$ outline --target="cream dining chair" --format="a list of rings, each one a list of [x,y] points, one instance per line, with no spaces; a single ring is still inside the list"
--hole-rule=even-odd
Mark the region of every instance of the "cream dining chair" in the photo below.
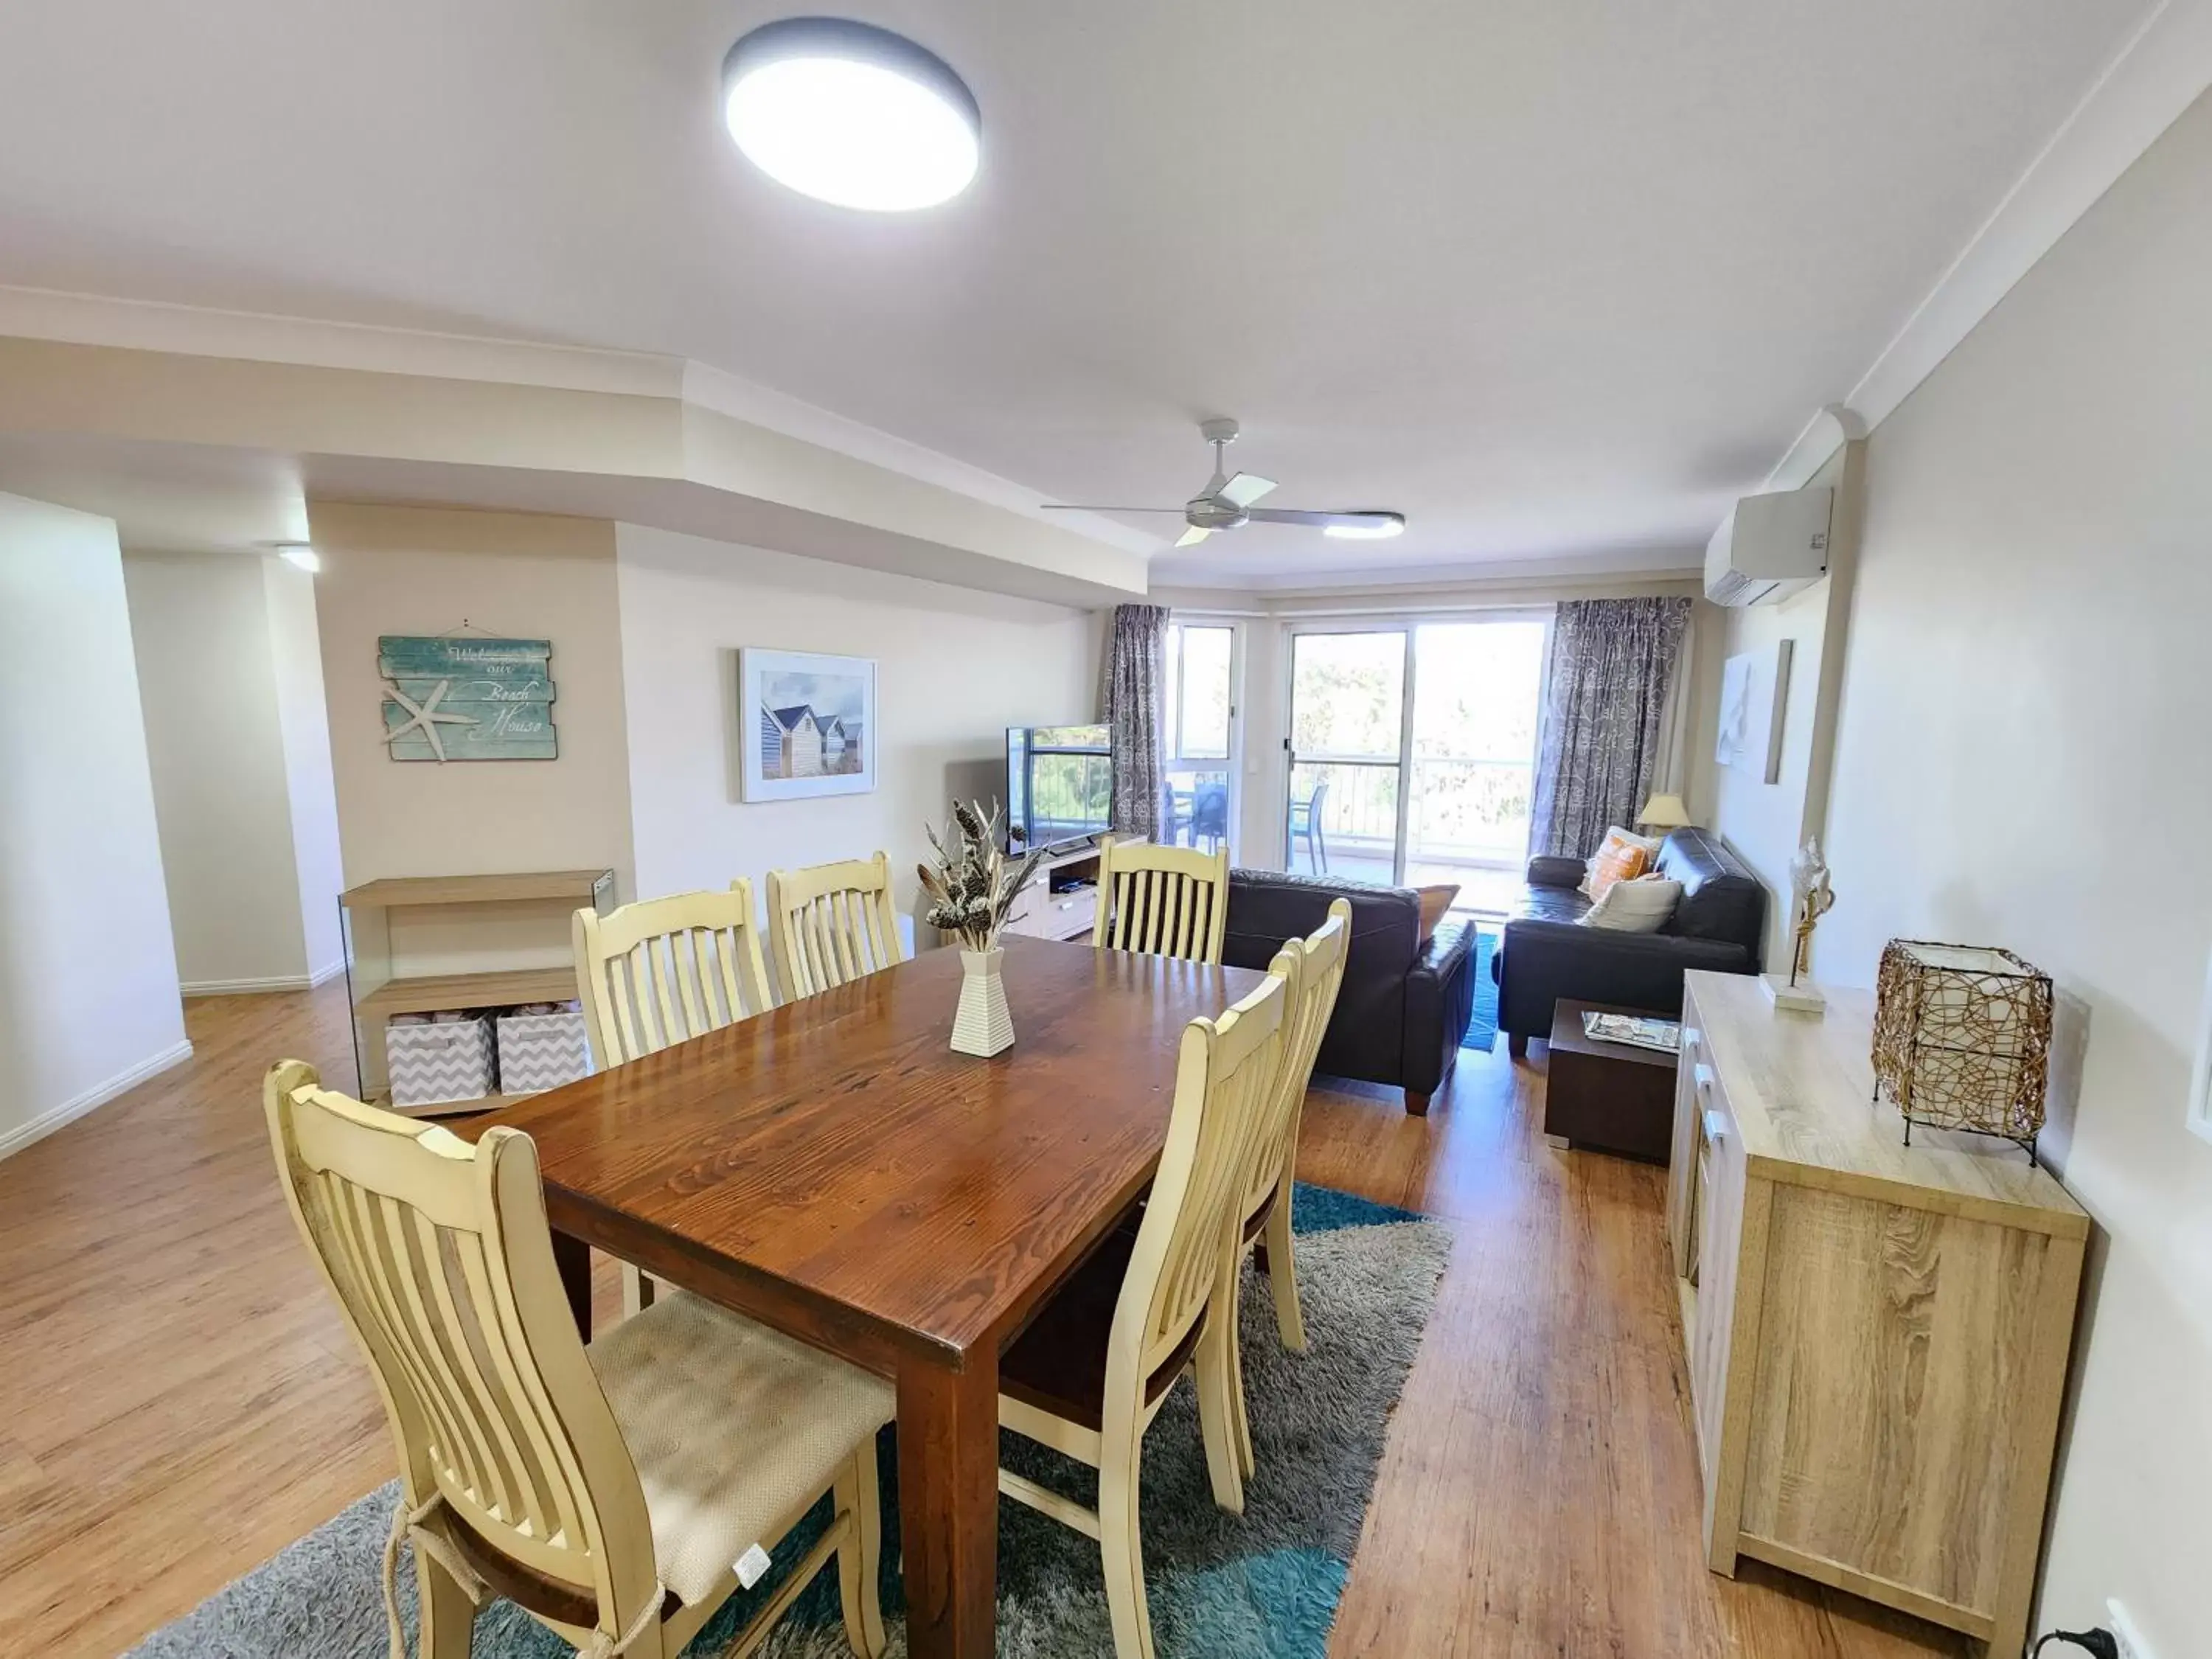
[[[623,905],[603,917],[588,906],[575,911],[572,932],[575,968],[592,1052],[601,1068],[615,1066],[772,1007],[750,880],[738,878],[727,892],[699,892]],[[633,1314],[647,1303],[648,1283],[637,1267],[623,1263],[624,1311]]]
[[[602,1066],[616,1066],[765,1011],[772,1005],[750,882],[740,878],[727,892],[700,892],[625,904],[603,917],[588,907],[576,910],[573,933],[575,962],[592,1045]]]
[[[1217,1292],[1231,1311],[1226,1328],[1237,1333],[1244,1259],[1257,1247],[1263,1247],[1280,1340],[1290,1351],[1304,1352],[1308,1346],[1296,1279],[1291,1221],[1297,1140],[1304,1100],[1317,1051],[1334,1012],[1348,957],[1352,910],[1346,898],[1332,900],[1323,926],[1305,939],[1287,940],[1268,970],[1285,982],[1286,1007],[1282,1054],[1263,1132],[1257,1138],[1236,1230],[1223,1264],[1224,1282]],[[1255,1465],[1242,1374],[1241,1345],[1232,1351],[1234,1423],[1241,1474],[1249,1479]]]
[[[1153,1653],[1138,1521],[1142,1436],[1180,1376],[1194,1367],[1209,1470],[1217,1501],[1233,1510],[1242,1507],[1232,1402],[1234,1336],[1217,1294],[1249,1169],[1265,1134],[1283,1040],[1285,982],[1272,977],[1218,1020],[1194,1019],[1182,1036],[1174,1100],[1158,1170],[1138,1226],[1115,1231],[1069,1279],[1000,1360],[1000,1425],[1098,1470],[1098,1507],[1095,1512],[1003,1468],[998,1478],[1000,1492],[1100,1542],[1116,1659],[1152,1659]]]
[[[878,852],[872,860],[843,861],[793,870],[771,871],[767,877],[769,928],[778,983],[786,1000],[813,995],[902,961],[887,854]]]
[[[1098,915],[1092,939],[1097,947],[1175,957],[1218,965],[1223,959],[1229,883],[1229,855],[1225,844],[1213,853],[1140,842],[1120,842],[1109,836],[1099,844]]]
[[[876,1431],[894,1414],[893,1390],[866,1373],[685,1294],[669,1297],[587,1347],[580,1338],[555,1266],[534,1144],[526,1133],[494,1126],[473,1148],[448,1131],[322,1091],[313,1067],[284,1060],[268,1074],[264,1101],[283,1187],[295,1218],[372,1369],[398,1448],[402,1492],[386,1554],[383,1581],[392,1659],[406,1659],[393,1579],[400,1545],[413,1542],[420,1595],[420,1659],[466,1659],[476,1607],[495,1589],[590,1659],[672,1659],[827,1491],[835,1518],[729,1651],[750,1655],[822,1566],[836,1558],[847,1638],[863,1659],[878,1659],[884,1642],[877,1592],[880,1533]]]

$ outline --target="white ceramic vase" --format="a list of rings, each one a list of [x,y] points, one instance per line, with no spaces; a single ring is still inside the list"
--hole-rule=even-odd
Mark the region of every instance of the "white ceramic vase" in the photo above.
[[[1002,978],[1003,948],[995,947],[981,951],[962,948],[963,981],[950,1046],[954,1052],[986,1058],[996,1055],[1012,1046],[1015,1039]]]

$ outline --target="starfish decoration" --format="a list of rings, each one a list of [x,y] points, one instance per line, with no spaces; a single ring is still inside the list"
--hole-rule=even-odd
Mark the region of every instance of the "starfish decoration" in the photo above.
[[[428,739],[435,759],[442,764],[447,758],[437,728],[438,723],[477,724],[474,717],[459,714],[438,712],[438,704],[451,687],[451,681],[441,681],[423,702],[418,705],[395,684],[387,690],[386,697],[397,703],[411,717],[400,726],[386,731],[386,740],[388,745],[410,732],[419,729]]]

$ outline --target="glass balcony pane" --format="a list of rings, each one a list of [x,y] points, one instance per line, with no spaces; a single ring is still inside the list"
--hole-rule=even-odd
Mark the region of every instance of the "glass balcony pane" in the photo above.
[[[1353,879],[1390,884],[1394,879],[1399,777],[1397,766],[1302,763],[1292,766],[1288,868],[1297,872],[1334,874]]]
[[[1231,776],[1227,769],[1170,766],[1165,773],[1166,790],[1160,838],[1164,843],[1214,850],[1230,834]]]
[[[1337,758],[1359,757],[1396,762],[1400,749],[1404,693],[1405,636],[1398,632],[1295,635],[1293,640],[1292,737],[1294,751],[1301,757]]]
[[[1188,627],[1183,629],[1180,683],[1182,759],[1227,759],[1230,750],[1231,666],[1232,630],[1225,627]]]

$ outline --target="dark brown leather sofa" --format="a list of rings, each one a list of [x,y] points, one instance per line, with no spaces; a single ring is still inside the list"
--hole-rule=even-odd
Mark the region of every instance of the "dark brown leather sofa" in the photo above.
[[[1658,933],[1641,934],[1591,928],[1577,922],[1591,902],[1577,890],[1586,868],[1581,860],[1540,856],[1530,860],[1525,887],[1491,963],[1499,991],[1499,1023],[1514,1055],[1524,1054],[1529,1038],[1548,1039],[1556,1001],[1562,999],[1613,1005],[1674,1017],[1681,1010],[1684,971],[1692,969],[1753,974],[1759,969],[1767,895],[1755,874],[1721,838],[1700,829],[1684,829],[1668,834],[1656,860],[1656,872],[1683,883],[1682,896],[1668,924]]]
[[[1474,933],[1473,925],[1446,919],[1425,944],[1419,939],[1419,904],[1413,890],[1330,878],[1238,868],[1231,872],[1224,959],[1231,965],[1264,969],[1286,939],[1310,933],[1325,921],[1331,900],[1342,896],[1352,905],[1352,935],[1343,986],[1316,1062],[1316,1073],[1401,1087],[1407,1112],[1420,1116],[1455,1060],[1471,1016],[1474,988],[1470,957]]]

